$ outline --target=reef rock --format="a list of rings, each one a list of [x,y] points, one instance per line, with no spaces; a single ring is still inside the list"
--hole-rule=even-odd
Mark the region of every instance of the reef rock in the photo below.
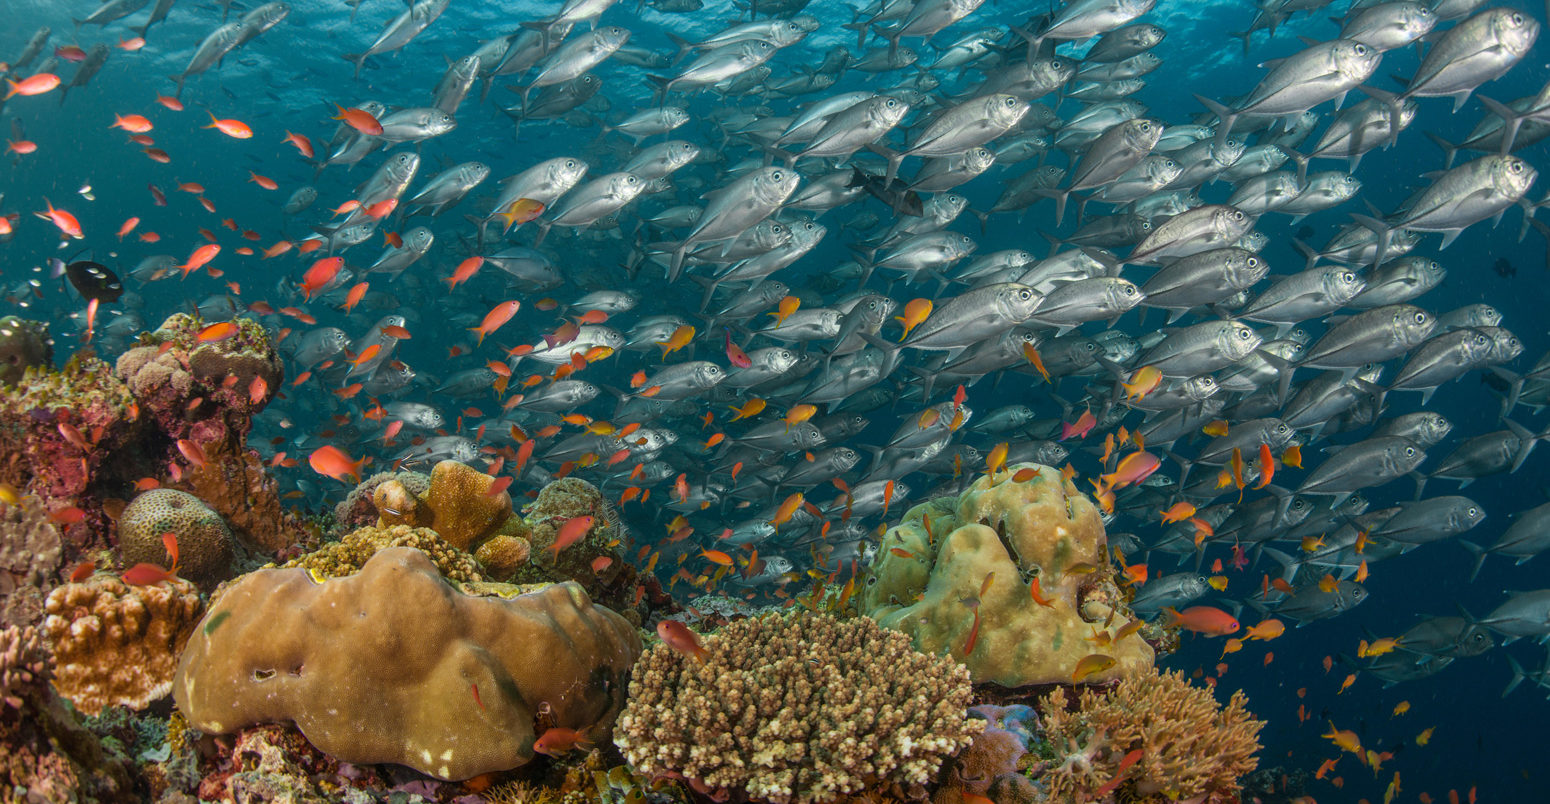
[[[605,738],[623,705],[630,670],[642,648],[637,633],[621,616],[593,604],[577,584],[565,583],[508,598],[469,596],[446,582],[424,552],[395,546],[375,553],[358,574],[319,582],[303,569],[263,569],[242,577],[223,589],[183,653],[174,687],[174,699],[196,729],[225,734],[257,723],[291,721],[323,752],[352,763],[398,763],[444,780],[458,780],[522,765],[534,758],[535,726],[572,728],[594,743]]]
[[[1102,521],[1097,507],[1055,468],[1023,464],[978,479],[957,498],[945,497],[915,506],[884,535],[859,602],[862,612],[911,636],[915,649],[932,654],[947,652],[968,666],[976,682],[992,682],[1007,687],[1055,683],[1106,681],[1152,668],[1155,652],[1139,635],[1112,575]],[[1038,473],[1020,483],[1012,478],[1024,468]],[[1080,676],[1073,676],[1084,659],[1089,659]]]

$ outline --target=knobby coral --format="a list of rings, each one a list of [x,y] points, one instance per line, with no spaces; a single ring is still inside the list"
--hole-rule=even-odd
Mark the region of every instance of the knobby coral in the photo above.
[[[1152,667],[1155,651],[1128,626],[1136,620],[1124,605],[1109,562],[1103,522],[1097,507],[1054,467],[1020,463],[993,477],[981,476],[958,497],[943,497],[912,507],[901,522],[886,532],[858,603],[861,612],[910,635],[916,648],[931,654],[947,651],[968,666],[976,681],[1014,687],[1085,680],[1093,684]],[[1084,675],[1076,672],[1090,656],[1103,659],[1102,669]],[[1013,479],[1027,471],[1033,474],[1026,480]]]
[[[440,538],[435,531],[402,525],[387,527],[361,527],[345,535],[340,541],[327,543],[317,550],[285,563],[284,568],[300,567],[308,570],[318,580],[350,575],[359,571],[374,554],[390,547],[410,547],[425,553],[445,578],[462,583],[478,582],[485,580],[473,558]]]
[[[199,498],[189,493],[172,489],[159,488],[143,492],[130,502],[119,517],[119,549],[126,566],[148,563],[170,568],[173,560],[167,555],[162,536],[169,532],[176,536],[179,554],[179,574],[196,582],[210,586],[228,577],[234,552],[233,537],[225,521]]]
[[[32,624],[42,617],[44,595],[58,582],[57,574],[62,558],[62,543],[58,529],[48,518],[48,513],[39,498],[29,495],[24,497],[15,506],[0,502],[0,626]]]
[[[103,572],[82,583],[67,583],[49,593],[42,629],[51,643],[56,661],[54,686],[83,712],[94,715],[114,704],[141,710],[170,691],[179,656],[201,612],[202,604],[194,584],[181,579],[147,586],[131,586],[115,576]]]
[[[865,618],[841,620],[825,615],[798,613],[738,621],[703,641],[707,654],[702,662],[659,643],[636,666],[630,686],[630,701],[617,726],[615,742],[638,772],[654,776],[681,775],[701,792],[737,795],[781,804],[836,801],[847,795],[893,785],[921,791],[946,758],[968,745],[984,724],[965,716],[972,692],[967,669],[947,657],[929,656],[910,649],[908,637]]]
[[[520,766],[534,758],[535,724],[571,729],[594,741],[604,739],[624,702],[625,680],[640,650],[640,638],[621,616],[593,604],[577,584],[559,584],[509,598],[469,596],[449,585],[424,553],[404,546],[378,550],[356,574],[319,582],[305,569],[261,569],[223,588],[183,653],[174,686],[176,702],[193,726],[208,733],[227,733],[258,723],[293,720],[313,745],[336,758],[353,763],[399,763],[444,780],[458,780]]]
[[[1121,791],[1120,799],[1136,802],[1169,802],[1189,799],[1210,802],[1234,801],[1240,778],[1257,768],[1258,735],[1264,724],[1246,711],[1247,697],[1236,690],[1225,707],[1218,705],[1210,690],[1191,685],[1180,672],[1130,674],[1109,690],[1084,689],[1072,710],[1063,688],[1057,688],[1043,702],[1044,729],[1055,756],[1045,777],[1052,800],[1080,800],[1078,796],[1106,787]],[[1120,775],[1120,765],[1127,754],[1139,750],[1140,754],[1117,785],[1111,785]]]

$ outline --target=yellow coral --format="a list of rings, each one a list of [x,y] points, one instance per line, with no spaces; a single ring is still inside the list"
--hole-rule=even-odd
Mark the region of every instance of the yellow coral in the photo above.
[[[42,630],[51,644],[56,659],[54,687],[82,711],[94,715],[114,704],[140,710],[169,693],[180,652],[189,637],[203,607],[194,584],[181,579],[147,586],[130,586],[111,574],[97,574],[83,583],[70,583],[53,590],[47,598]]]
[[[126,566],[148,563],[170,568],[172,562],[165,549],[161,536],[170,532],[176,536],[179,552],[179,574],[198,583],[210,585],[228,576],[234,550],[232,535],[222,517],[194,495],[173,489],[159,488],[144,492],[133,499],[119,517],[119,549]]]
[[[1041,706],[1044,731],[1056,756],[1045,776],[1052,800],[1071,800],[1081,791],[1090,791],[1113,781],[1125,754],[1140,749],[1140,756],[1119,787],[1125,801],[1162,803],[1187,799],[1224,802],[1234,800],[1240,778],[1257,768],[1258,734],[1265,724],[1246,711],[1247,697],[1236,690],[1225,707],[1219,706],[1209,690],[1191,685],[1180,672],[1158,674],[1154,672],[1129,675],[1111,689],[1101,692],[1084,688],[1075,709],[1069,709],[1065,691],[1058,687]]]
[[[900,523],[886,532],[859,601],[860,611],[912,636],[915,648],[928,653],[948,652],[968,666],[976,681],[991,681],[1008,687],[1070,682],[1080,660],[1097,653],[1114,658],[1113,665],[1084,679],[1092,684],[1150,668],[1155,658],[1152,648],[1134,633],[1114,641],[1122,628],[1135,619],[1124,607],[1107,558],[1107,543],[1100,514],[1092,502],[1054,468],[1021,463],[991,478],[983,475],[957,498],[940,498],[911,508]],[[1033,478],[1020,482],[1010,479],[1021,469],[1038,470]],[[978,600],[977,615],[965,601]],[[1034,598],[1034,582],[1044,603]]]
[[[444,541],[432,530],[401,525],[388,527],[362,527],[346,535],[339,542],[330,542],[314,552],[303,555],[282,565],[286,568],[299,567],[307,569],[318,579],[346,576],[358,572],[375,553],[390,547],[410,547],[425,553],[442,574],[449,579],[463,583],[483,581],[484,577],[472,557]]]

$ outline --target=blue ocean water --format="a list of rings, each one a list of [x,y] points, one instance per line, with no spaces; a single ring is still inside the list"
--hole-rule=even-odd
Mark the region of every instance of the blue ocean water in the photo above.
[[[223,304],[299,304],[295,286],[312,258],[238,258],[235,248],[303,238],[364,181],[383,156],[316,171],[282,140],[288,130],[307,135],[321,149],[334,129],[333,104],[425,105],[448,63],[489,38],[554,13],[553,4],[459,1],[399,53],[371,56],[357,81],[341,54],[364,50],[404,5],[386,0],[364,0],[353,20],[347,3],[298,0],[285,20],[187,84],[178,114],[155,103],[223,15],[220,3],[179,1],[138,52],[115,48],[100,73],[85,87],[7,102],[0,113],[6,139],[36,141],[38,151],[0,161],[0,214],[21,213],[14,235],[0,246],[1,311],[50,320],[64,353],[82,327],[83,302],[44,270],[45,259],[85,250],[123,274],[150,254],[188,255],[208,228],[224,246],[219,279],[200,271],[183,280],[125,281],[131,293],[110,314],[138,315],[139,324],[97,336],[103,353],[169,314],[199,303],[215,321]],[[1218,687],[1247,690],[1253,710],[1268,721],[1262,765],[1310,771],[1339,751],[1319,736],[1332,723],[1358,731],[1366,747],[1395,754],[1378,773],[1341,759],[1342,788],[1321,779],[1307,789],[1320,801],[1380,801],[1396,770],[1404,778],[1397,802],[1477,787],[1481,801],[1546,801],[1541,756],[1549,704],[1531,682],[1502,698],[1512,673],[1508,657],[1530,670],[1546,665],[1545,648],[1523,641],[1458,661],[1436,676],[1387,688],[1366,674],[1340,692],[1359,640],[1398,635],[1422,617],[1489,612],[1511,591],[1549,587],[1545,565],[1488,558],[1477,580],[1468,580],[1473,556],[1450,541],[1374,565],[1362,607],[1230,655]],[[469,431],[500,413],[495,397],[451,400],[433,393],[439,379],[500,356],[496,348],[534,342],[560,322],[536,304],[545,295],[564,302],[597,288],[636,289],[643,302],[616,321],[698,310],[702,291],[690,282],[666,283],[654,266],[630,277],[640,201],[620,215],[619,231],[581,240],[556,230],[544,244],[568,279],[565,286],[540,292],[511,290],[488,265],[466,288],[448,292],[442,279],[474,248],[475,227],[462,218],[493,193],[495,180],[557,155],[587,155],[595,177],[621,164],[618,134],[596,145],[596,125],[529,121],[519,128],[494,106],[515,104],[515,76],[498,78],[489,100],[479,103],[477,86],[458,112],[456,131],[424,143],[418,183],[453,163],[477,159],[491,166],[491,178],[450,214],[405,223],[431,226],[438,240],[429,256],[396,281],[374,275],[362,307],[348,316],[320,301],[302,305],[319,320],[357,337],[384,313],[403,313],[414,336],[395,355],[420,373],[420,381],[390,399],[431,402]],[[1344,1],[1254,36],[1247,56],[1235,36],[1255,15],[1250,3],[1163,0],[1145,19],[1169,31],[1155,51],[1164,62],[1135,96],[1167,123],[1186,123],[1204,112],[1192,93],[1223,100],[1250,91],[1268,61],[1299,51],[1298,36],[1329,39]],[[1549,347],[1544,239],[1534,231],[1517,240],[1522,209],[1510,209],[1500,226],[1474,224],[1445,251],[1431,234],[1414,253],[1435,255],[1449,270],[1446,282],[1415,302],[1437,314],[1470,303],[1490,303],[1526,347],[1511,369],[1525,372]],[[1278,275],[1303,267],[1292,237],[1322,244],[1356,212],[1392,209],[1444,162],[1422,129],[1456,143],[1483,114],[1477,100],[1452,113],[1450,99],[1425,98],[1416,122],[1393,147],[1363,158],[1359,199],[1293,225],[1272,213],[1255,228],[1271,238],[1263,254]],[[319,378],[292,388],[261,418],[253,444],[301,461],[278,475],[313,509],[341,498],[348,487],[307,470],[305,454],[334,441],[385,466],[394,452],[373,447],[360,416],[370,403],[340,398]],[[50,45],[117,43],[146,12],[102,28],[70,24],[95,8],[91,1],[7,0],[0,59],[12,57],[40,25],[52,26]],[[1489,545],[1521,511],[1550,499],[1550,456],[1540,449],[1515,473],[1484,478],[1464,491],[1490,514],[1467,539]],[[601,19],[632,31],[630,46],[672,54],[668,33],[691,40],[711,35],[740,16],[730,3],[716,0],[687,15],[620,4]],[[1432,464],[1464,439],[1499,428],[1500,399],[1473,373],[1443,388],[1427,405],[1454,423],[1450,438],[1429,452]],[[851,3],[816,1],[804,9],[823,26],[770,61],[775,77],[815,64],[832,47],[856,48]],[[850,290],[814,291],[809,283],[854,258],[842,208],[819,218],[831,229],[819,247],[779,275],[810,307]],[[951,227],[977,239],[980,254],[1009,247],[1049,252],[1041,232],[1056,232],[1047,202],[1022,215],[993,215],[982,233],[968,215]],[[1065,413],[1034,377],[1009,373],[968,388],[968,403],[981,411],[1022,402],[1050,419]],[[701,95],[686,101],[694,122],[673,133],[732,163],[760,155],[712,122],[731,102]],[[610,108],[590,114],[611,123],[653,102],[647,70],[610,60],[595,68]],[[1535,94],[1550,78],[1544,42],[1482,93],[1502,101]],[[1045,4],[989,3],[936,38],[941,43],[975,26],[1019,26]],[[622,510],[641,545],[665,536],[671,480],[657,485],[652,503]],[[675,468],[701,480],[708,461],[694,446],[716,431],[679,417]],[[169,164],[153,162],[109,124],[128,112],[147,115]],[[1215,674],[1223,640],[1188,637],[1166,666]],[[490,307],[509,298],[524,301],[516,320],[477,350],[468,331]],[[878,444],[923,405],[917,400],[875,410],[856,444]],[[693,203],[717,182],[708,159],[686,171],[685,185],[648,204]],[[79,216],[87,238],[61,244],[53,227],[31,216],[46,200]],[[591,378],[624,389],[634,371],[662,363],[649,351],[604,363]],[[1414,47],[1387,54],[1371,84],[1395,91],[1420,61]],[[668,581],[676,554],[711,546],[723,522],[702,512],[696,539],[664,548],[659,575]],[[998,167],[958,189],[976,209],[989,209],[1012,170]],[[878,76],[849,72],[830,90],[885,88],[916,76],[912,68]],[[288,219],[279,209],[292,188],[317,186],[321,198],[311,211]],[[1225,605],[1256,589],[1265,567],[1257,565],[1207,601]],[[935,293],[935,283],[891,286],[879,275],[868,286],[902,303]],[[789,114],[815,96],[738,101],[758,115]],[[256,132],[251,140],[234,140],[204,127],[209,115],[243,120]],[[1412,498],[1413,482],[1402,480],[1364,492],[1377,507]],[[695,357],[725,364],[720,331],[701,332]],[[1417,393],[1394,392],[1385,416],[1423,409]],[[1535,433],[1550,428],[1546,415],[1519,408],[1511,417]],[[1099,473],[1096,455],[1074,448],[1072,462],[1083,478]],[[1116,326],[1138,336],[1162,320],[1153,310],[1141,325],[1130,312]],[[614,414],[606,393],[577,411],[603,420]],[[1305,467],[1318,464],[1322,445],[1355,440],[1345,433],[1304,448]],[[348,253],[350,264],[374,259],[383,242],[378,237]],[[805,547],[785,550],[770,547],[804,571],[814,565]],[[1114,529],[1156,536],[1156,522],[1122,521]],[[214,214],[175,186],[200,182]],[[280,190],[265,192],[249,181],[249,170],[276,180]],[[1066,400],[1081,399],[1080,383],[1068,378],[1057,392]],[[225,218],[261,237],[247,242],[220,224]],[[1517,152],[1543,170],[1544,145]],[[910,477],[917,502],[937,478]],[[113,235],[128,216],[142,220],[121,242]],[[1453,481],[1429,482],[1427,495],[1453,493]],[[727,408],[720,398],[703,400],[696,415]],[[901,371],[891,386],[902,394],[916,380]],[[167,207],[154,206],[148,184],[167,192]],[[264,317],[274,327],[306,328],[292,319]],[[948,89],[966,86],[952,74],[935,76]],[[1201,195],[1220,203],[1227,191],[1218,184]],[[1543,19],[1538,3],[1507,3]],[[1518,269],[1514,277],[1492,270],[1500,259]],[[1172,557],[1158,557],[1153,573],[1171,571]],[[510,241],[532,243],[532,226]],[[39,283],[35,294],[17,290],[30,279]],[[492,429],[485,443],[510,443]],[[1205,563],[1230,554],[1214,546]],[[1544,198],[1543,178],[1528,197]],[[970,438],[984,452],[995,441]],[[152,230],[159,244],[136,239]]]

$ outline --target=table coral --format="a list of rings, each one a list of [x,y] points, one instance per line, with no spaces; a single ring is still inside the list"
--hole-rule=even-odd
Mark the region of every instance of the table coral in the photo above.
[[[119,517],[119,550],[126,567],[145,562],[171,568],[171,557],[166,553],[162,536],[170,532],[176,536],[179,552],[178,571],[180,575],[207,587],[228,577],[234,552],[233,535],[222,517],[194,495],[173,489],[158,488],[141,493],[132,500]]]
[[[859,600],[860,611],[911,636],[916,649],[929,653],[949,652],[968,666],[976,682],[993,682],[1007,687],[1070,682],[1080,660],[1094,654],[1113,658],[1113,665],[1084,678],[1091,684],[1152,667],[1154,650],[1133,632],[1122,634],[1120,630],[1136,619],[1124,606],[1109,563],[1102,519],[1095,505],[1055,468],[1021,463],[992,477],[982,476],[957,498],[943,497],[913,507],[884,536]],[[1038,473],[1021,483],[1012,477],[1025,468]]]
[[[91,804],[95,802],[139,801],[131,782],[126,759],[108,752],[95,735],[80,726],[50,687],[51,661],[44,638],[35,628],[14,626],[0,629],[0,699],[0,800],[41,804]]]
[[[47,517],[47,511],[38,498],[27,495],[16,506],[0,502],[0,626],[31,624],[42,618],[44,595],[58,583],[58,572],[62,558],[62,542],[57,528]]]
[[[1125,754],[1140,749],[1140,757],[1118,788],[1121,800],[1162,804],[1175,801],[1235,802],[1240,778],[1257,768],[1258,734],[1265,724],[1246,711],[1247,698],[1236,690],[1225,707],[1218,705],[1210,690],[1193,686],[1178,672],[1159,674],[1155,672],[1130,674],[1109,690],[1084,689],[1072,710],[1064,690],[1058,687],[1042,704],[1045,732],[1054,757],[1042,779],[1049,785],[1051,800],[1070,800],[1081,791],[1092,791],[1112,781]]]
[[[449,585],[422,551],[394,546],[376,552],[357,574],[318,582],[303,568],[257,570],[225,586],[183,653],[173,691],[178,705],[194,727],[209,733],[227,733],[260,722],[294,721],[315,747],[339,759],[355,763],[399,763],[446,781],[518,767],[534,758],[535,726],[573,728],[592,741],[604,740],[623,704],[628,671],[640,652],[639,636],[618,614],[593,605],[578,585],[566,583],[510,598],[468,596]]]
[[[106,706],[121,705],[140,710],[169,693],[180,654],[203,608],[195,585],[182,579],[145,586],[130,586],[114,575],[100,573],[81,583],[67,583],[49,593],[42,629],[52,647],[56,664],[54,687],[86,714],[99,715]]]
[[[12,384],[21,379],[26,369],[35,366],[47,368],[51,364],[53,342],[46,323],[26,320],[13,316],[0,317],[0,384]]]
[[[787,804],[836,801],[847,795],[894,785],[922,792],[945,758],[967,746],[984,724],[966,717],[971,691],[967,670],[947,657],[925,655],[910,649],[908,638],[864,618],[841,620],[825,615],[798,613],[738,621],[701,641],[708,655],[700,662],[660,643],[638,662],[631,681],[629,704],[619,721],[614,741],[634,768],[644,774],[682,776],[700,792]]]

